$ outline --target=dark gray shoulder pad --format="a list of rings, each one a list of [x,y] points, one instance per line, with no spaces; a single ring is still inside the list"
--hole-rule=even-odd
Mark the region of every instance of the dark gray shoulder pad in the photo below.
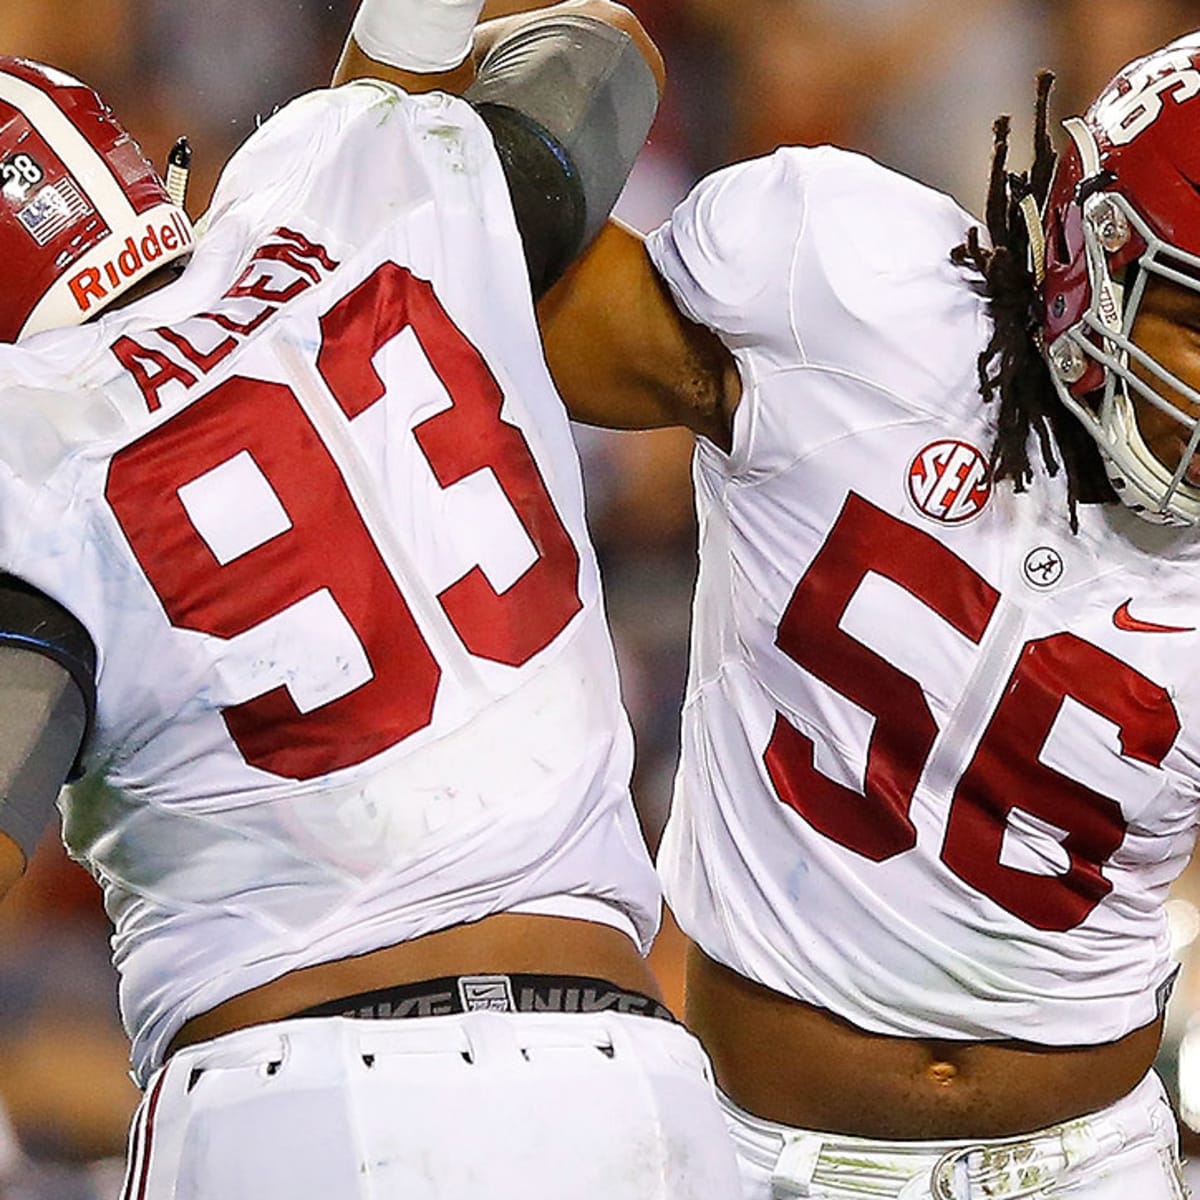
[[[55,660],[68,671],[82,694],[86,708],[87,726],[90,731],[95,708],[97,656],[92,638],[79,620],[58,602],[35,587],[12,575],[0,573],[0,645],[21,647],[36,651]]]
[[[554,253],[541,256],[568,264],[600,230],[622,190],[657,112],[658,94],[654,74],[629,35],[595,18],[565,13],[530,22],[492,47],[466,97],[493,126],[495,120],[486,110],[508,109],[524,116],[523,152],[537,163],[543,180],[554,159],[559,182],[536,201],[537,179],[526,190],[523,237],[537,240],[543,224],[561,238],[569,225],[571,244],[553,247]],[[583,208],[582,226],[554,212],[564,193],[572,197],[567,203]],[[511,119],[505,136],[513,136]]]

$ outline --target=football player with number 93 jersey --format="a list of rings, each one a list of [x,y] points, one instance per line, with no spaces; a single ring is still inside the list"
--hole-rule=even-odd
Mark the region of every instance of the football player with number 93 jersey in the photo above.
[[[182,209],[183,151],[164,185],[94,91],[49,67],[0,58],[0,255],[6,264],[0,356],[0,895],[19,874],[74,763],[76,781],[61,800],[66,844],[103,887],[136,1077],[147,1092],[134,1120],[124,1197],[461,1200],[722,1200],[737,1193],[736,1167],[702,1049],[664,1007],[643,955],[658,924],[659,890],[629,796],[632,741],[620,697],[568,422],[543,360],[532,304],[604,222],[653,118],[662,74],[657,52],[630,12],[605,0],[576,0],[474,29],[483,0],[363,0],[333,88],[303,96],[266,121],[225,167],[200,237]]]
[[[998,122],[986,234],[954,202],[862,157],[828,148],[788,148],[706,178],[646,243],[613,224],[541,307],[552,371],[577,418],[626,428],[679,422],[693,428],[700,551],[680,772],[659,862],[669,901],[690,939],[687,1016],[712,1053],[750,1200],[791,1197],[1172,1199],[1181,1195],[1175,1121],[1152,1069],[1172,974],[1163,899],[1194,848],[1200,803],[1200,34],[1129,65],[1082,117],[1067,121],[1060,160],[1049,137],[1049,76],[1039,83],[1035,164],[1026,176],[1007,173],[1007,118]]]

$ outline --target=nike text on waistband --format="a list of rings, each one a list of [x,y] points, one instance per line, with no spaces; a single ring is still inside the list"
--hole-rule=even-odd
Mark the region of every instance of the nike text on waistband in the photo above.
[[[452,976],[366,992],[319,1004],[297,1013],[297,1017],[338,1016],[361,1019],[392,1019],[449,1015],[477,1011],[592,1014],[612,1012],[645,1016],[677,1022],[670,1010],[657,999],[590,977],[526,974],[495,974],[487,975]]]

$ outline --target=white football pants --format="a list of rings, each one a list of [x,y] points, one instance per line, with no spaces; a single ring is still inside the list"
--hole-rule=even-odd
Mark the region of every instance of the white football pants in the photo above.
[[[736,1164],[703,1051],[687,1030],[664,1021],[633,1014],[474,1013],[403,1020],[359,1020],[336,1017],[293,1019],[232,1033],[176,1053],[151,1080],[133,1123],[125,1191],[127,1200],[737,1200],[740,1193]]]
[[[888,1142],[805,1131],[755,1118],[721,1097],[739,1159],[745,1200],[867,1200],[872,1197],[911,1200],[1184,1200],[1188,1193],[1182,1180],[1175,1119],[1158,1077],[1151,1073],[1127,1096],[1106,1110],[1028,1135],[994,1140]]]

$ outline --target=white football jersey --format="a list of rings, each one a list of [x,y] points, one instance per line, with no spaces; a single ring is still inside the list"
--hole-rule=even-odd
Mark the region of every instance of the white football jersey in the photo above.
[[[65,841],[103,886],[136,1072],[144,1080],[181,1024],[226,999],[301,967],[363,953],[504,910],[604,913],[648,945],[658,921],[658,887],[628,794],[632,748],[585,523],[578,463],[565,414],[544,366],[518,233],[490,135],[465,102],[365,83],[303,97],[263,125],[228,165],[191,265],[178,283],[90,327],[47,333],[0,353],[0,559],[3,567],[54,596],[84,622],[99,649],[98,712],[83,779],[63,799]]]
[[[1033,445],[1036,480],[1025,495],[988,478],[995,417],[977,395],[977,360],[992,332],[979,282],[949,259],[974,222],[950,200],[853,154],[792,148],[707,179],[651,239],[651,254],[687,314],[720,332],[745,383],[729,455],[701,440],[694,459],[702,557],[676,796],[660,859],[668,898],[686,931],[714,958],[754,980],[882,1034],[924,1038],[1017,1039],[1056,1045],[1110,1041],[1153,1019],[1170,966],[1163,900],[1194,846],[1200,773],[1200,538],[1146,525],[1119,506],[1082,506],[1078,536],[1069,532],[1065,472],[1049,478]]]

